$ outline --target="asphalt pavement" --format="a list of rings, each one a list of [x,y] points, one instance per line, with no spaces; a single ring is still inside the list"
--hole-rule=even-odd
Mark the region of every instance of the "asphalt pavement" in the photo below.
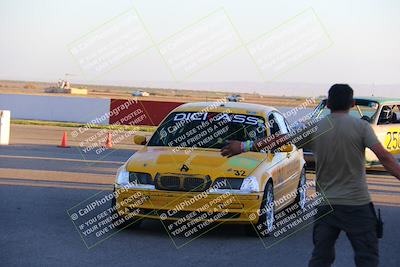
[[[60,148],[55,145],[64,129],[48,127],[45,132],[41,127],[19,126],[11,129],[19,134],[12,135],[10,146],[0,146],[0,266],[166,266],[306,266],[312,250],[312,235],[310,226],[268,248],[260,238],[247,236],[242,225],[221,225],[187,244],[178,248],[159,221],[144,221],[140,229],[127,228],[92,247],[88,248],[71,219],[67,211],[84,200],[102,192],[111,192],[116,169],[139,148],[127,142],[121,147],[116,146],[98,155],[94,150],[83,154],[78,140],[71,148]],[[368,174],[368,182],[371,193],[385,220],[385,237],[380,242],[381,266],[400,266],[400,241],[399,219],[400,215],[400,182],[385,173],[375,173]],[[336,245],[337,258],[334,266],[354,266],[352,249],[344,234],[341,235]],[[310,173],[308,177],[312,179],[314,174]]]

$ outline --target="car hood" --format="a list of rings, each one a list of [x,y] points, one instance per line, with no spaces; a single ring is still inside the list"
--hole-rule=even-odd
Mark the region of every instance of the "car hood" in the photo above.
[[[183,149],[179,151],[175,148],[166,147],[145,147],[137,152],[126,162],[126,169],[131,172],[141,172],[150,173],[153,177],[158,173],[175,173],[199,175],[208,175],[213,179],[219,177],[233,177],[244,178],[253,172],[263,161],[268,160],[268,155],[254,152],[243,153],[239,155],[229,158],[220,156],[220,150],[212,149],[193,149],[187,150]]]

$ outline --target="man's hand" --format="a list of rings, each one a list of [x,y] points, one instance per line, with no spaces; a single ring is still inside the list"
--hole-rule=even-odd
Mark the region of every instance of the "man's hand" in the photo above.
[[[230,140],[231,141],[227,141],[227,143],[221,150],[221,155],[223,156],[227,156],[228,158],[238,154],[242,153],[241,144],[241,142],[240,141],[236,141]]]

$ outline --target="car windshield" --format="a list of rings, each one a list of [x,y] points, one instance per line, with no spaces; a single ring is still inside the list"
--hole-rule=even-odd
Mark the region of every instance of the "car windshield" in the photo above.
[[[221,149],[228,140],[240,140],[238,141],[253,140],[265,137],[265,122],[263,118],[259,116],[230,113],[206,112],[174,112],[167,117],[158,128],[149,141],[148,146],[192,147]]]
[[[361,118],[366,120],[370,122],[374,119],[377,113],[379,105],[377,102],[370,100],[356,99],[356,104],[350,111],[350,115],[357,118]],[[331,113],[327,106],[327,100],[323,100],[316,108],[313,112],[313,117],[316,117],[321,118],[326,116]]]

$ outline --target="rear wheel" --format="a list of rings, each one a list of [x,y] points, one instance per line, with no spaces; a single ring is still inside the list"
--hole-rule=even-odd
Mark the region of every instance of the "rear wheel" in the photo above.
[[[260,209],[260,214],[258,222],[255,224],[248,225],[246,231],[248,235],[253,236],[267,237],[273,231],[274,227],[275,219],[274,200],[273,185],[269,181],[265,188],[263,199]]]

